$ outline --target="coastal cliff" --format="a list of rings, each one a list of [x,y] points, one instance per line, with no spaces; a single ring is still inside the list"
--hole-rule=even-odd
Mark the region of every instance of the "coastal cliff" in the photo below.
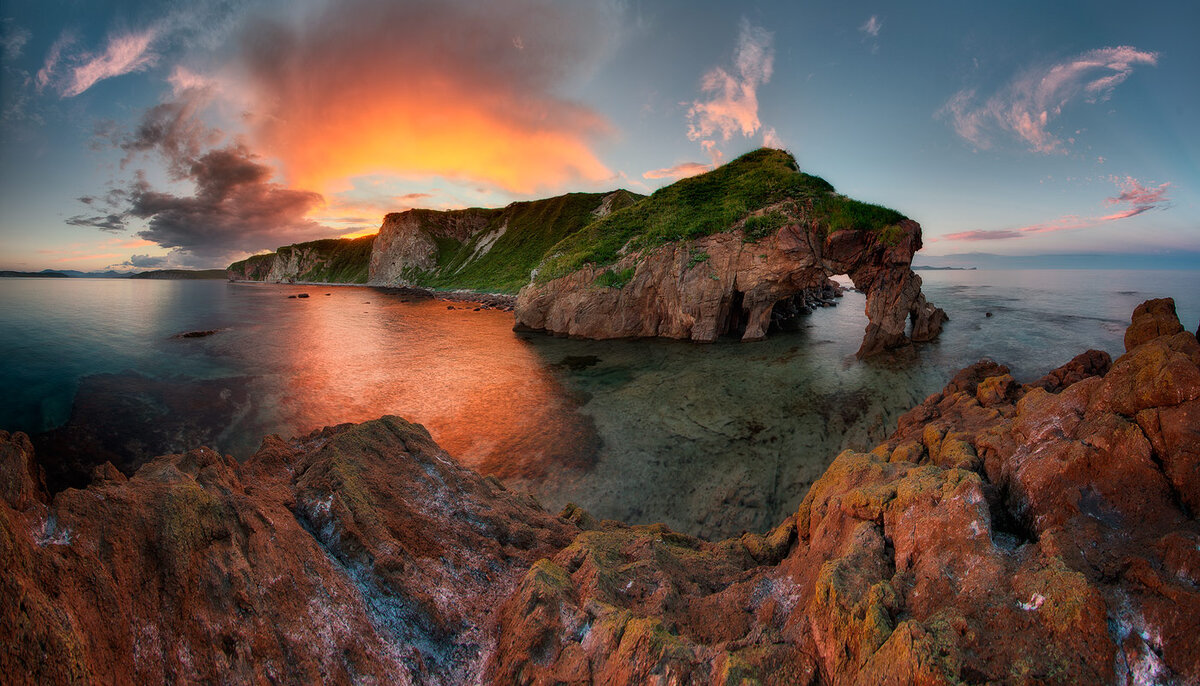
[[[1021,384],[995,361],[974,364],[900,419],[896,432],[869,453],[841,453],[811,489],[797,512],[770,531],[712,543],[653,526],[599,521],[573,505],[554,517],[529,498],[462,467],[436,445],[422,428],[395,417],[325,429],[289,442],[270,436],[244,464],[204,449],[156,458],[128,478],[110,466],[97,467],[90,485],[49,495],[27,436],[0,432],[0,670],[15,683],[213,681],[488,683],[1006,683],[1195,683],[1200,676],[1200,371],[1200,342],[1180,325],[1170,299],[1136,308],[1119,359],[1089,350],[1042,378]]]
[[[280,247],[275,252],[251,257],[231,264],[226,270],[226,276],[231,281],[258,281],[276,283],[307,282],[330,283],[367,283],[367,268],[375,237],[371,235],[350,239],[326,239]]]
[[[520,287],[529,282],[531,272],[553,245],[613,211],[631,205],[642,197],[624,190],[605,193],[575,193],[534,201],[513,203],[503,208],[438,211],[419,209],[389,214],[385,217],[371,255],[369,283],[382,286],[414,286],[438,289],[463,289],[481,292],[515,294]]]
[[[519,292],[515,313],[519,327],[587,338],[664,337],[711,341],[725,334],[752,341],[764,338],[773,324],[804,310],[796,305],[810,290],[824,287],[831,275],[847,274],[867,296],[866,310],[869,322],[859,354],[865,356],[939,335],[946,313],[928,303],[921,291],[921,279],[910,269],[913,256],[921,247],[921,226],[894,211],[844,198],[822,179],[801,173],[789,153],[762,148],[713,171],[669,185],[635,205],[599,221],[553,247],[533,281]]]
[[[793,157],[785,151],[762,148],[704,174],[678,181],[646,197],[622,189],[606,193],[575,193],[491,209],[436,210],[416,209],[386,215],[377,236],[296,244],[231,264],[226,273],[234,281],[365,283],[378,286],[517,295],[515,310],[517,327],[586,338],[665,337],[712,341],[724,334],[755,341],[808,309],[806,303],[829,287],[831,275],[847,274],[867,296],[868,326],[858,355],[865,356],[938,336],[947,316],[926,300],[910,262],[921,246],[921,226],[896,211],[845,198],[823,179],[800,172]]]

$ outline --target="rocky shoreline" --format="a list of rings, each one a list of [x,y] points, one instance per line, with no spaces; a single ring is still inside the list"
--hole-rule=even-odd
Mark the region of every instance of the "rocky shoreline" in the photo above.
[[[797,512],[769,532],[710,542],[652,526],[598,520],[574,506],[552,516],[533,500],[457,464],[420,427],[395,417],[325,429],[291,441],[268,436],[257,454],[241,464],[206,449],[154,458],[129,479],[110,465],[98,467],[89,486],[49,495],[33,447],[25,435],[0,433],[0,622],[5,634],[0,670],[20,683],[104,682],[699,683],[1196,683],[1200,668],[1200,342],[1180,324],[1169,299],[1136,308],[1119,359],[1089,350],[1042,378],[1021,384],[995,361],[976,363],[901,418],[894,434],[868,453],[843,452],[812,487]]]

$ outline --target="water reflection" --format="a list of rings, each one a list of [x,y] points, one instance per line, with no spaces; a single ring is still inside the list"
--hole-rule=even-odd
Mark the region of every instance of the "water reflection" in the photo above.
[[[1062,273],[931,272],[924,275],[926,291],[952,318],[940,340],[908,353],[861,362],[853,358],[866,323],[861,294],[847,294],[841,305],[806,317],[803,329],[751,344],[724,342],[702,345],[673,341],[582,341],[511,332],[512,314],[408,298],[363,287],[302,287],[194,282],[43,280],[0,282],[0,377],[8,381],[0,427],[37,432],[61,425],[71,407],[88,409],[117,449],[123,441],[165,441],[168,446],[200,436],[240,458],[252,454],[264,434],[301,435],[322,426],[397,414],[423,424],[459,461],[537,495],[550,510],[572,500],[599,516],[633,522],[661,521],[679,530],[712,537],[764,530],[795,510],[809,485],[843,447],[868,448],[889,432],[901,412],[943,386],[956,370],[986,355],[1008,364],[1019,378],[1033,378],[1090,346],[1119,354],[1122,333],[1133,305],[1150,296],[1176,295],[1189,330],[1200,312],[1200,273],[1089,273],[1098,289]],[[173,340],[171,334],[198,329],[222,329],[208,338]]]
[[[257,359],[248,360],[254,367],[270,369],[257,384],[255,396],[263,399],[259,423],[287,426],[297,433],[332,423],[365,421],[390,412],[423,424],[446,450],[475,469],[501,477],[532,481],[544,479],[548,470],[586,468],[594,458],[597,442],[594,426],[530,347],[513,337],[511,313],[474,309],[429,300],[406,302],[395,296],[366,289],[350,288],[317,293],[307,300],[287,300],[267,306],[289,308],[282,336],[265,335]],[[250,307],[257,307],[264,290],[278,300],[283,289],[251,288]]]

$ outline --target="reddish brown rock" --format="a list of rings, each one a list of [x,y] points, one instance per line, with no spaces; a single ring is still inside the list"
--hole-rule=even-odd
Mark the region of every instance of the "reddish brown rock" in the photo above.
[[[900,223],[894,240],[885,241],[882,233],[871,231],[837,231],[826,237],[824,226],[803,216],[792,216],[790,222],[771,235],[756,242],[747,242],[741,229],[684,242],[670,243],[648,251],[628,254],[610,268],[615,271],[634,269],[631,280],[619,288],[599,288],[594,283],[604,268],[587,267],[546,283],[531,283],[520,291],[515,311],[519,326],[586,338],[665,337],[707,341],[732,333],[746,340],[759,340],[767,334],[774,309],[809,290],[824,286],[830,274],[848,274],[867,297],[866,310],[869,322],[859,355],[870,355],[917,340],[926,341],[936,337],[947,318],[943,311],[927,303],[920,289],[922,279],[909,268],[914,253],[921,248],[920,225],[908,219]],[[705,253],[709,259],[696,264],[691,255]],[[913,324],[911,337],[905,332],[910,318]]]
[[[1163,298],[1144,302],[1136,307],[1131,318],[1131,323],[1125,334],[1124,341],[1126,352],[1132,351],[1137,346],[1161,336],[1175,334],[1184,330],[1177,316],[1174,300],[1170,298]]]
[[[1055,393],[1079,381],[1092,376],[1104,376],[1111,367],[1112,362],[1111,357],[1108,353],[1097,350],[1089,350],[1074,358],[1066,364],[1050,372],[1043,377],[1033,382],[1029,386],[1042,388],[1050,392]]]
[[[49,506],[28,494],[38,487],[29,475],[29,444],[22,434],[0,436],[0,470],[21,476],[0,505],[0,640],[0,669],[7,683],[318,682],[405,681],[457,683],[470,680],[495,641],[486,617],[534,562],[566,546],[577,529],[545,513],[531,500],[459,466],[435,445],[423,429],[393,417],[326,430],[292,444],[268,437],[259,452],[242,465],[205,449],[153,460],[126,482],[116,477],[59,493]]]
[[[737,541],[689,546],[685,556],[667,544],[661,532],[619,527],[590,539],[586,550],[556,556],[553,592],[546,590],[546,576],[528,576],[500,623],[511,648],[493,654],[488,674],[529,683],[551,683],[567,674],[608,683],[637,683],[654,679],[739,684],[744,677],[767,683],[1190,683],[1200,679],[1200,545],[1200,529],[1187,499],[1194,497],[1197,421],[1188,345],[1167,336],[1146,342],[1112,366],[1102,354],[1079,356],[1034,385],[1020,386],[997,363],[985,362],[963,371],[947,387],[901,419],[898,431],[871,454],[844,453],[813,486],[799,512],[782,561],[743,559],[739,573]],[[1140,408],[1136,421],[1113,408]],[[1129,379],[1155,381],[1146,392]],[[679,583],[681,572],[702,583]]]
[[[17,682],[282,681],[568,684],[716,683],[817,684],[892,683],[1197,683],[1200,674],[1200,525],[1195,517],[1200,490],[1200,346],[1190,334],[1166,333],[1138,344],[1103,373],[1103,358],[1075,359],[1036,384],[1021,386],[996,362],[975,364],[900,420],[896,433],[870,453],[844,452],[811,488],[796,514],[768,533],[708,543],[664,528],[599,521],[573,505],[553,518],[530,501],[453,463],[421,429],[394,418],[330,429],[289,444],[273,436],[242,466],[204,449],[153,460],[126,482],[115,470],[98,469],[88,489],[63,491],[48,504],[24,436],[0,434],[0,475],[7,479],[0,509],[0,672]]]

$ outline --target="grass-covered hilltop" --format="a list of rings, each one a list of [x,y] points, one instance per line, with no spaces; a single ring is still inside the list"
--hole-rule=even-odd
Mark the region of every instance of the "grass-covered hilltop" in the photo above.
[[[552,246],[518,295],[514,313],[520,327],[585,338],[667,337],[706,341],[732,335],[746,341],[762,339],[774,328],[791,329],[795,317],[806,313],[815,294],[831,290],[829,276],[846,273],[867,296],[866,312],[869,322],[859,354],[865,356],[938,336],[946,314],[924,300],[920,279],[910,268],[913,255],[921,246],[921,226],[894,210],[845,198],[823,179],[801,172],[789,152],[761,148],[707,173],[674,183],[635,203],[600,218]]]
[[[748,241],[756,241],[774,233],[790,220],[806,214],[822,224],[828,233],[844,229],[882,231],[894,240],[899,236],[898,225],[905,217],[897,211],[853,200],[836,193],[832,185],[822,178],[801,172],[792,154],[782,150],[763,148],[746,154],[710,172],[681,180],[662,188],[638,202],[598,220],[555,245],[539,269],[535,280],[542,282],[561,277],[587,265],[604,266],[616,262],[619,257],[632,251],[651,249],[669,242],[694,240],[720,232],[741,230]]]
[[[231,264],[227,271],[230,279],[279,282],[365,283],[514,294],[532,281],[546,282],[590,265],[602,267],[615,263],[622,255],[723,232],[741,231],[747,241],[760,241],[801,216],[817,219],[829,233],[843,229],[878,231],[893,242],[899,239],[900,212],[839,196],[825,179],[800,172],[793,156],[785,151],[764,148],[746,154],[710,172],[676,182],[646,197],[622,189],[608,193],[574,193],[490,209],[478,208],[444,211],[418,209],[386,215],[378,236],[299,243]],[[600,285],[622,285],[621,273],[609,272]]]

